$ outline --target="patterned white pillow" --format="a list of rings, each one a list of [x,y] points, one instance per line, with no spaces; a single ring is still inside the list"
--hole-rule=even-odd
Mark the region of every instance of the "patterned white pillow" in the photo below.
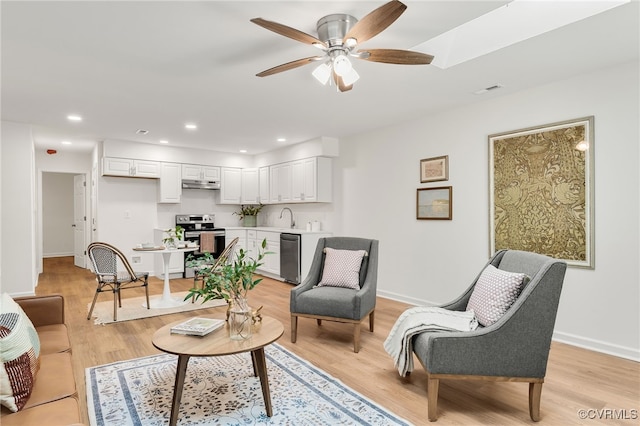
[[[40,366],[40,341],[34,326],[22,309],[6,292],[0,296],[0,403],[11,411],[15,412],[22,409],[31,395],[38,370]]]
[[[323,274],[321,281],[317,286],[319,287],[323,286],[344,287],[344,288],[359,289],[359,276],[363,257],[365,256],[366,250],[340,250],[327,247],[324,249],[325,255]]]
[[[488,265],[480,276],[475,286],[468,303],[467,307],[467,311],[473,310],[478,321],[478,323],[484,326],[488,326],[496,322],[508,310],[518,297],[522,289],[524,283],[527,276],[522,273],[514,273],[501,270],[496,268],[492,265]]]

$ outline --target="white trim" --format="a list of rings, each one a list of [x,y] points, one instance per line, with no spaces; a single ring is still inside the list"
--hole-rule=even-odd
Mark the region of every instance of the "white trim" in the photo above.
[[[635,361],[640,363],[640,349],[628,347],[602,341],[579,336],[568,333],[555,331],[552,339],[555,341],[582,348]]]

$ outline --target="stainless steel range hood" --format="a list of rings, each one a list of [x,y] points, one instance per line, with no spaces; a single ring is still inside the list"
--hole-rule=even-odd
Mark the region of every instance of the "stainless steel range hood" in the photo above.
[[[182,188],[193,189],[216,190],[220,190],[220,181],[198,180],[192,180],[182,179]]]

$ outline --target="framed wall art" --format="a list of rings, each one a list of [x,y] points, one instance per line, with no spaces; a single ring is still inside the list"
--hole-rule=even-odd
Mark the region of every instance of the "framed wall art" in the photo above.
[[[446,187],[422,188],[417,189],[417,209],[416,211],[418,220],[452,220],[452,189],[451,185]]]
[[[594,117],[590,116],[531,128],[496,134],[489,136],[490,180],[490,250],[492,254],[501,249],[515,249],[539,253],[567,261],[568,265],[594,269],[594,183],[593,179]]]
[[[429,182],[444,181],[448,180],[448,156],[437,157],[429,158],[420,160],[420,182],[423,183]]]

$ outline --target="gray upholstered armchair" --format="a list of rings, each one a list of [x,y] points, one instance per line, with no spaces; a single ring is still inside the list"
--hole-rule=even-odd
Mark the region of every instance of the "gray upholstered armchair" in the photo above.
[[[378,241],[369,239],[346,237],[331,237],[319,239],[308,276],[302,283],[291,290],[290,299],[291,325],[291,342],[296,343],[298,317],[315,318],[319,327],[322,320],[326,320],[353,324],[354,342],[354,351],[359,353],[360,343],[360,324],[365,317],[369,316],[369,331],[374,332],[374,312],[376,300],[378,253]],[[317,286],[323,277],[326,253],[325,248],[340,250],[363,250],[367,253],[362,259],[355,289],[331,286]]]
[[[540,399],[561,290],[566,269],[566,263],[543,255],[513,250],[502,250],[495,254],[488,263],[503,271],[524,273],[530,278],[513,304],[500,319],[491,325],[468,332],[423,333],[414,337],[413,350],[427,372],[428,416],[430,421],[437,420],[437,404],[439,379],[475,379],[529,383],[529,415],[534,422],[540,420]],[[464,311],[480,275],[459,298],[441,307],[452,310]]]

